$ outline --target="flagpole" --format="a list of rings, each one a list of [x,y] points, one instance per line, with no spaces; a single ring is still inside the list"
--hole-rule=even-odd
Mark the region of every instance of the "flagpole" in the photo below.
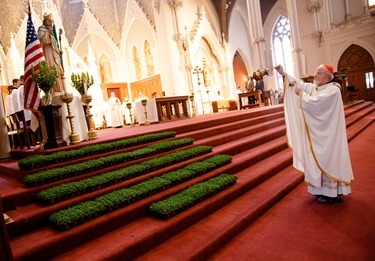
[[[62,67],[64,72],[65,72],[63,62],[62,52],[63,54],[62,47],[62,40],[61,42],[62,37],[61,37],[63,32],[61,28],[59,30],[59,40],[60,54],[60,58]]]
[[[39,89],[36,82],[32,78],[32,70],[38,73],[39,69],[39,64],[45,60],[45,58],[37,35],[35,29],[31,16],[31,5],[29,0],[28,2],[28,19],[26,35],[25,54],[25,66],[24,70],[25,80],[24,86],[25,98],[24,105],[25,109],[32,111],[35,117],[32,118],[30,125],[35,131],[40,124],[42,136],[42,140],[39,149],[43,149],[48,137],[47,134],[45,121],[43,113],[39,110],[41,106],[45,105],[40,97]]]

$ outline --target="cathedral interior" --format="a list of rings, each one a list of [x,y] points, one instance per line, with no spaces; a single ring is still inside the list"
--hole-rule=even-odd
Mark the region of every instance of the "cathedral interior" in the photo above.
[[[375,0],[53,0],[1,0],[0,5],[0,136],[0,218],[0,260],[40,260],[159,260],[162,255],[171,260],[374,260],[375,224],[373,161],[375,129]],[[317,128],[314,134],[329,133],[348,141],[351,159],[346,155],[346,167],[352,162],[356,180],[353,186],[353,194],[345,198],[345,202],[322,205],[306,193],[306,182],[298,169],[293,164],[294,157],[288,138],[287,122],[292,119],[306,120],[298,113],[302,103],[286,101],[287,87],[314,81],[322,64],[327,71],[318,74],[335,76],[327,82],[334,90],[340,117],[326,117],[329,123],[341,121],[340,132]],[[150,205],[224,172],[235,175],[238,179],[211,197],[185,208],[183,212],[167,221],[148,216]],[[181,169],[192,164],[192,169],[213,155],[231,156],[231,161],[199,175],[137,195],[152,180]],[[44,89],[30,75],[30,70],[41,71],[42,62],[32,69],[27,66],[30,27],[35,28],[36,58],[55,62],[58,68],[48,65],[47,69],[59,83]],[[177,160],[143,171],[142,163],[153,164],[169,154]],[[67,210],[58,215],[63,221],[58,229],[51,224],[54,214]],[[195,157],[180,160],[183,151],[197,148],[205,153],[187,151]],[[138,197],[110,205],[120,197],[126,198],[128,192]],[[286,76],[278,71],[281,67],[297,81],[286,82]],[[51,46],[56,56],[49,58],[45,46]],[[324,158],[328,165],[336,164],[336,157]],[[42,39],[43,29],[55,44]],[[34,101],[33,111],[20,107]],[[34,167],[22,169],[22,158]],[[80,220],[67,220],[76,210]],[[288,91],[297,101],[302,95]],[[311,87],[312,92],[321,86],[315,82]],[[20,79],[25,75],[29,77],[23,85]],[[311,142],[308,130],[304,141]],[[34,163],[27,158],[35,155],[37,159]],[[40,201],[49,192],[52,198]],[[137,173],[128,179],[133,167]],[[322,166],[317,166],[317,172],[323,174]],[[308,124],[296,124],[296,130]],[[177,139],[182,145],[174,145]]]

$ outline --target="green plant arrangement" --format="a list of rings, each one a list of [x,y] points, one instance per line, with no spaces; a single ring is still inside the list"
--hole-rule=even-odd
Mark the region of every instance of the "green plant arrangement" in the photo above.
[[[76,164],[50,169],[27,175],[24,178],[24,182],[29,186],[37,186],[58,180],[91,172],[92,171],[134,160],[139,158],[143,158],[151,155],[155,155],[159,153],[164,152],[157,149],[150,149],[146,147],[133,151],[121,153],[86,161]],[[189,145],[193,143],[194,139],[190,138],[183,138],[176,140],[163,142],[167,147],[169,151]]]
[[[58,75],[57,70],[55,66],[50,67],[46,61],[44,61],[39,63],[38,68],[39,66],[39,70],[40,71],[36,72],[33,66],[31,69],[31,74],[32,78],[38,85],[38,86],[45,94],[43,101],[46,105],[51,103],[51,100],[50,91],[56,82]]]
[[[88,72],[81,72],[83,73],[79,74],[72,73],[71,78],[73,85],[81,95],[86,95],[87,93],[87,91],[94,82],[93,76],[90,76]],[[86,82],[86,86],[85,88],[85,84]]]
[[[189,152],[193,151],[195,156],[199,156],[203,154],[211,152],[212,147],[204,146],[199,146],[190,149],[170,154],[160,157],[158,163],[153,159],[139,164],[133,165],[117,170],[81,180],[63,184],[43,190],[37,194],[37,198],[44,203],[53,204],[72,197],[76,194],[82,194],[97,190],[98,187],[106,187],[141,175],[161,168],[167,165],[173,164],[193,158],[192,154]],[[197,171],[184,169],[186,171],[180,171],[179,175],[176,175],[172,172],[163,176],[167,179],[171,180],[175,183],[179,183],[184,181],[194,173],[203,173],[209,171],[215,166],[222,166],[219,164],[227,164],[231,162],[231,156],[226,155],[223,157],[219,156],[215,156],[212,158],[217,160],[214,166],[209,161],[207,164],[201,163],[204,165]],[[149,164],[151,160],[156,164]]]
[[[199,175],[193,171],[188,171],[181,169],[155,177],[145,181],[136,184],[128,188],[125,188],[107,193],[94,199],[83,202],[65,209],[59,210],[51,214],[49,218],[50,222],[56,227],[65,230],[77,225],[85,222],[102,214],[107,213],[119,208],[168,188],[179,183],[180,181],[180,176],[183,175],[185,180],[191,179]],[[203,186],[198,183],[200,192],[199,193],[189,192],[191,199],[188,204],[190,206],[197,203],[205,198],[219,192],[223,189],[235,183],[237,177],[232,175],[224,174],[204,182]],[[217,158],[214,156],[210,159],[217,163],[218,167],[224,163],[220,162],[228,157],[231,159],[231,156],[224,155],[224,157]],[[182,211],[180,207],[178,211]]]
[[[237,176],[226,174],[222,174],[203,182],[199,183],[192,186],[184,190],[179,193],[165,199],[161,201],[151,204],[149,208],[149,212],[154,216],[166,219],[172,217],[186,209],[187,209],[209,197],[210,197],[228,187],[235,184]]]
[[[176,132],[168,131],[158,133],[148,134],[131,138],[124,139],[116,141],[93,145],[86,146],[79,149],[65,151],[61,151],[57,152],[47,155],[33,155],[19,160],[18,165],[21,169],[26,170],[30,170],[51,165],[54,164],[64,162],[71,160],[100,154],[112,151],[128,148],[134,146],[148,143],[170,138],[175,137]]]

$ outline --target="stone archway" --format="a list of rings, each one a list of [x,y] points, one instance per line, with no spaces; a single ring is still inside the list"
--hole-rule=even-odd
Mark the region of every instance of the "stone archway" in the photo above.
[[[242,91],[245,89],[246,78],[248,74],[249,76],[250,74],[251,73],[247,71],[245,64],[241,55],[239,54],[241,53],[236,52],[233,58],[233,62],[232,67],[233,65],[234,76],[236,84],[236,88],[239,87],[240,87]]]
[[[375,75],[374,60],[371,55],[367,50],[360,46],[355,44],[352,44],[347,48],[341,56],[338,63],[338,71],[347,71],[346,75],[348,80],[347,86],[353,86],[358,92],[356,99],[371,101],[375,101],[374,77]]]

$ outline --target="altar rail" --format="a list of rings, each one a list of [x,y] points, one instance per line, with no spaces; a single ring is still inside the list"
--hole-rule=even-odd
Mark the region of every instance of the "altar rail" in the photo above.
[[[158,118],[159,122],[162,121],[172,120],[182,118],[188,118],[189,116],[187,99],[188,101],[188,96],[186,95],[187,96],[182,96],[164,97],[156,98],[156,103],[158,115]],[[180,111],[180,106],[182,107],[182,111]]]

